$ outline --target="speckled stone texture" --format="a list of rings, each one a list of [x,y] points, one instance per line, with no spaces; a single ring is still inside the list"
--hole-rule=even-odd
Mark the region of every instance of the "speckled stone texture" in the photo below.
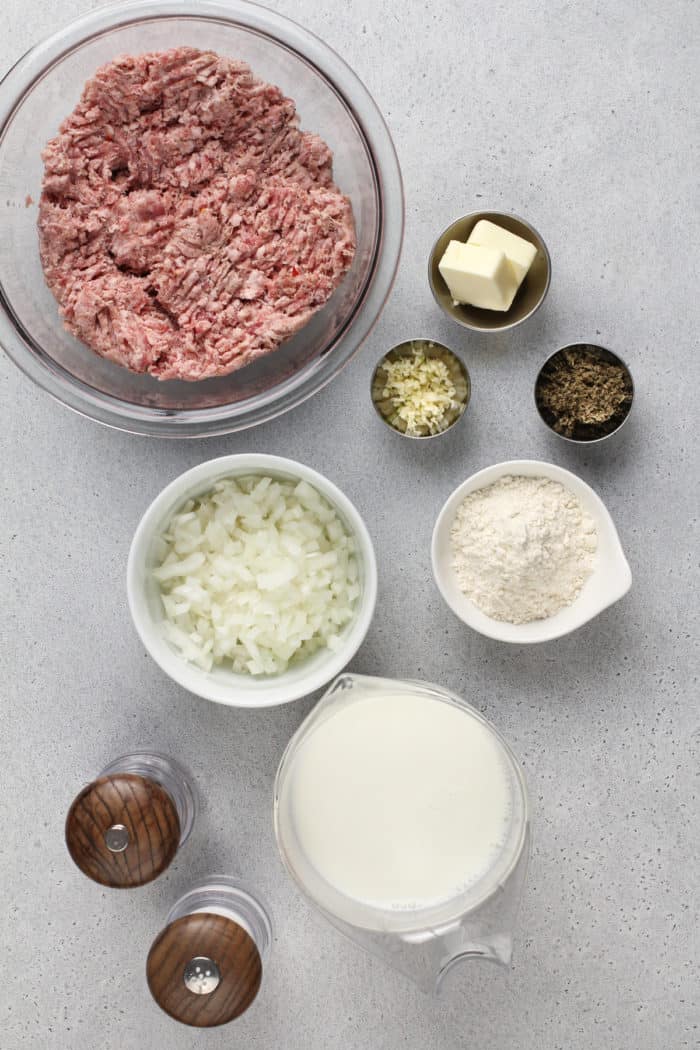
[[[395,137],[406,183],[407,229],[401,271],[389,305],[363,352],[333,385],[299,410],[253,433],[205,442],[157,443],[108,431],[55,405],[3,358],[2,649],[0,884],[3,898],[0,1039],[1,1050],[217,1050],[238,1045],[250,1050],[677,1050],[700,1046],[698,959],[698,501],[698,294],[692,259],[698,243],[696,119],[699,13],[692,0],[647,4],[624,0],[416,4],[283,0],[273,6],[307,24],[344,55],[375,94]],[[330,475],[357,504],[376,542],[380,574],[378,614],[354,670],[433,679],[465,695],[502,729],[525,764],[534,806],[535,844],[512,970],[475,965],[455,971],[442,1001],[433,1002],[315,918],[283,874],[272,837],[271,790],[277,759],[313,700],[270,712],[237,712],[199,701],[169,682],[142,649],[128,619],[123,572],[131,534],[153,494],[180,471],[217,454],[251,450],[291,455]],[[444,608],[431,579],[428,541],[438,509],[455,484],[478,468],[514,456],[550,459],[577,472],[603,496],[618,526],[636,580],[628,597],[569,639],[528,650],[499,645],[468,631]],[[276,938],[259,1001],[236,1026],[205,1034],[178,1027],[151,1003],[145,980],[146,953],[173,899],[212,869],[241,874],[259,885],[273,908]],[[205,801],[191,840],[161,881],[134,893],[107,892],[79,876],[63,846],[63,822],[70,799],[108,760],[135,745],[157,747],[188,762]],[[525,328],[487,340],[454,327],[434,308],[425,275],[432,238],[455,216],[480,206],[513,210],[535,223],[553,254],[553,282],[546,306]],[[462,351],[472,374],[473,400],[462,423],[443,439],[422,444],[394,437],[375,416],[369,400],[370,371],[383,349],[411,335],[431,335]],[[622,354],[638,387],[633,415],[620,435],[592,450],[572,448],[546,431],[534,411],[533,386],[538,367],[554,348],[576,339],[597,340]],[[0,68],[86,3],[8,0],[0,12]]]

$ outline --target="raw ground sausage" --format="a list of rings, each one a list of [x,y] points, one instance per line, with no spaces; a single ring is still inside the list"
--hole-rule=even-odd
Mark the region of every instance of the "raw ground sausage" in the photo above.
[[[351,264],[356,244],[351,204],[332,181],[332,152],[318,136],[300,130],[295,104],[276,87],[258,80],[244,63],[186,47],[163,52],[122,57],[101,68],[85,86],[81,101],[43,152],[45,168],[39,212],[40,253],[46,280],[58,302],[66,327],[98,354],[134,371],[166,379],[198,380],[231,372],[272,351],[301,328],[327,302]]]

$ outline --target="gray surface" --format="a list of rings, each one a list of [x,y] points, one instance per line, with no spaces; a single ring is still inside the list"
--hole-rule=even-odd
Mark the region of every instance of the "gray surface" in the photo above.
[[[400,277],[381,322],[360,356],[328,390],[286,418],[246,435],[198,443],[155,443],[104,430],[56,405],[3,360],[3,622],[9,633],[0,655],[3,700],[1,861],[3,974],[0,984],[0,1047],[75,1050],[182,1050],[196,1046],[296,1050],[449,1050],[673,1050],[700,1045],[698,989],[697,715],[697,486],[698,293],[691,260],[700,235],[694,201],[698,157],[691,147],[698,10],[692,2],[511,3],[414,5],[363,0],[349,5],[286,0],[274,6],[308,24],[345,55],[379,101],[395,136],[407,191],[407,232]],[[354,669],[434,679],[472,699],[504,731],[525,764],[535,809],[535,850],[512,971],[476,966],[458,971],[442,1003],[434,1003],[314,919],[280,871],[270,823],[272,778],[282,749],[312,702],[261,713],[231,711],[199,701],[169,683],[142,650],[128,620],[123,579],[129,539],[146,504],[167,480],[204,458],[247,449],[289,454],[329,474],[358,505],[376,542],[382,586],[376,619]],[[562,643],[522,651],[490,642],[462,628],[442,605],[431,580],[428,551],[431,528],[440,505],[456,483],[478,468],[513,456],[551,459],[576,471],[602,494],[617,524],[636,578],[629,597]],[[269,897],[276,924],[274,951],[259,1002],[234,1028],[199,1034],[175,1025],[151,1004],[143,976],[146,952],[171,903],[197,877],[213,869],[246,875]],[[134,745],[152,745],[185,759],[196,775],[205,803],[191,840],[168,874],[152,887],[126,894],[104,892],[77,875],[62,844],[62,823],[73,792],[107,760]],[[520,212],[541,230],[553,255],[554,277],[547,305],[527,327],[499,340],[470,337],[438,316],[428,291],[424,262],[435,234],[459,212],[490,205]],[[413,334],[431,334],[464,351],[475,389],[468,416],[450,437],[423,445],[396,440],[374,416],[366,394],[373,364],[384,347]],[[543,430],[531,400],[537,366],[558,344],[595,337],[627,358],[638,386],[634,417],[619,438],[590,451],[569,448]],[[55,4],[9,0],[0,13],[0,67],[5,68],[55,23]],[[61,19],[86,8],[74,0],[62,4]]]

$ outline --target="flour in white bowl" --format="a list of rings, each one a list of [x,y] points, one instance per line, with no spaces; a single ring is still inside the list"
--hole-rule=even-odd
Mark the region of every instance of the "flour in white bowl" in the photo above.
[[[505,476],[494,483],[469,494],[460,505],[451,530],[453,565],[461,591],[488,616],[496,620],[520,624],[549,617],[575,600],[593,569],[597,544],[595,521],[583,509],[577,497],[561,484],[544,477]]]

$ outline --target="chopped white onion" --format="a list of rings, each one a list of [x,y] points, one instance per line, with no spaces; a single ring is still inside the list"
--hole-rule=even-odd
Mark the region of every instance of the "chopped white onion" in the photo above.
[[[165,636],[184,658],[205,670],[225,663],[236,672],[254,675],[277,674],[323,647],[338,649],[342,628],[351,620],[360,590],[354,541],[329,503],[309,483],[278,480],[269,477],[249,476],[219,481],[208,494],[188,502],[172,518],[159,544],[159,566],[152,572],[160,587],[165,619],[163,625]]]

